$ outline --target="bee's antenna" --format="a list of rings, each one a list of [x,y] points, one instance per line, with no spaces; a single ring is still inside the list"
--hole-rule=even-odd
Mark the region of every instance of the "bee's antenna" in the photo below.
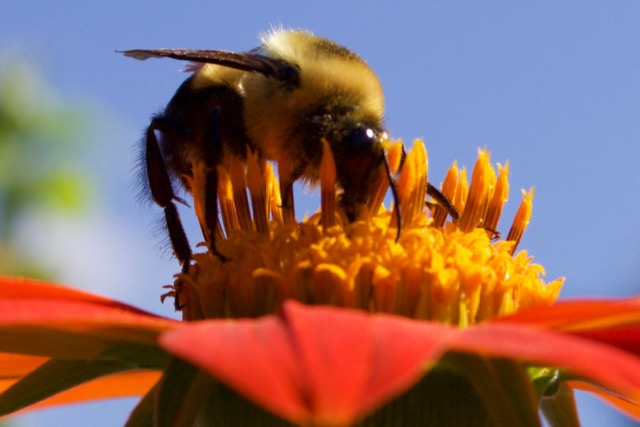
[[[397,223],[397,227],[396,242],[399,240],[401,232],[401,226],[402,220],[401,209],[399,201],[399,197],[397,187],[397,181],[394,175],[391,170],[387,156],[385,151],[383,157],[386,172],[389,182],[389,184],[394,202],[394,210]]]

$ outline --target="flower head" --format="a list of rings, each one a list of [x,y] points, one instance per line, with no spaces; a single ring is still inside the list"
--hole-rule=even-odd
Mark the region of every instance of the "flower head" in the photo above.
[[[189,274],[179,276],[176,286],[186,320],[226,317],[251,317],[276,312],[284,300],[293,299],[309,304],[324,304],[460,325],[471,325],[497,315],[509,314],[522,309],[553,304],[560,290],[562,278],[547,285],[542,279],[544,268],[533,263],[525,251],[514,252],[531,215],[533,191],[526,192],[509,233],[502,239],[497,232],[498,222],[508,191],[508,166],[500,166],[497,176],[486,151],[481,150],[469,185],[464,171],[453,165],[446,176],[442,192],[462,214],[458,221],[445,222],[447,211],[443,206],[427,202],[427,157],[424,145],[419,140],[407,155],[397,180],[398,205],[387,209],[380,203],[389,183],[385,176],[381,177],[369,205],[354,222],[348,222],[336,203],[335,184],[335,166],[329,150],[325,150],[321,172],[322,210],[298,223],[284,221],[280,206],[277,182],[270,167],[251,155],[245,176],[233,167],[228,175],[221,167],[220,203],[226,235],[215,244],[228,259],[222,260],[210,252],[198,253]],[[202,204],[199,196],[204,174],[196,172],[192,183],[196,212],[203,219]],[[397,143],[389,148],[389,163],[397,170],[402,156],[402,145]],[[400,234],[398,228],[396,208],[400,211]],[[248,210],[247,187],[253,210]]]

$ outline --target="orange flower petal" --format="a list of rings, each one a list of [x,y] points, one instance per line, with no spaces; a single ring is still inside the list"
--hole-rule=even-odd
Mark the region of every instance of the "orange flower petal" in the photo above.
[[[133,343],[155,345],[159,333],[176,326],[179,322],[90,302],[67,301],[61,300],[14,299],[0,301],[0,351],[4,352],[59,357],[92,357],[112,346],[123,343]]]
[[[155,316],[122,303],[98,296],[34,280],[5,278],[0,278],[0,352],[15,353],[42,356],[69,357],[91,357],[116,344],[127,343],[147,344],[155,346],[158,334],[179,324],[179,322]]]
[[[522,360],[543,366],[557,367],[584,378],[634,401],[640,401],[640,358],[611,346],[575,336],[541,329],[520,324],[508,324],[500,322],[482,324],[472,328],[460,330],[451,341],[451,347],[460,351],[472,352],[489,356]]]
[[[640,298],[630,298],[621,300],[578,300],[557,302],[551,306],[537,308],[516,313],[512,315],[492,319],[492,322],[521,323],[533,324],[544,328],[568,332],[601,330],[610,328],[640,325]]]
[[[108,298],[67,287],[51,283],[33,279],[0,276],[0,300],[23,299],[57,300],[76,301],[81,301],[108,306],[142,314],[150,314],[135,307]]]
[[[179,322],[154,316],[143,311],[110,299],[38,281],[23,279],[0,278],[0,353],[0,368],[0,392],[5,390],[40,366],[51,357],[92,358],[105,351],[145,351],[145,346],[156,347],[157,338],[160,333],[176,326]],[[158,379],[160,372],[142,371],[110,375],[63,392],[30,408],[101,398],[144,394]]]
[[[611,345],[640,356],[640,298],[635,298],[619,300],[588,300],[560,302],[548,307],[541,307],[507,316],[493,319],[492,322],[503,322],[535,325],[543,328],[572,333],[572,334]]]
[[[162,373],[158,371],[136,371],[134,372],[127,372],[106,376],[83,384],[44,400],[28,408],[29,411],[35,409],[56,405],[75,403],[93,400],[137,396],[145,395],[157,382],[160,378]]]
[[[301,424],[348,425],[361,418],[415,383],[423,374],[428,366],[440,356],[443,342],[452,329],[439,324],[418,322],[391,316],[371,316],[363,312],[327,307],[310,307],[289,301],[284,306],[280,316],[269,316],[256,320],[226,321],[208,321],[189,324],[161,336],[161,344],[169,351],[205,370],[251,400],[282,417]]]
[[[48,360],[46,357],[30,356],[6,353],[0,353],[0,392],[1,392],[8,388],[25,375],[38,367]]]

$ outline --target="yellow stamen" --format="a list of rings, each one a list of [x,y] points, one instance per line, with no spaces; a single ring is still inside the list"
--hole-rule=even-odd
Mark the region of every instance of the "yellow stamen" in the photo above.
[[[441,192],[447,199],[453,203],[456,192],[456,188],[458,187],[458,171],[457,164],[455,161],[448,171],[443,182]],[[434,218],[434,226],[439,227],[443,226],[448,214],[447,210],[444,206],[437,205],[433,216]],[[458,206],[453,205],[458,209]]]
[[[458,185],[454,195],[453,204],[459,212],[464,212],[466,202],[468,197],[469,191],[469,187],[467,177],[467,171],[465,167],[460,170],[459,176],[460,176]]]
[[[427,172],[427,159],[426,148],[420,141],[416,141],[412,149],[406,159],[398,181],[398,192],[402,215],[402,226],[408,225],[421,218],[424,218],[424,208],[426,196]]]
[[[218,166],[217,170],[218,176],[218,193],[222,222],[228,236],[234,230],[240,229],[240,221],[238,217],[239,211],[244,213],[244,207],[242,202],[238,205],[235,204],[234,194],[231,177],[223,166]]]
[[[478,159],[473,171],[471,185],[463,213],[459,225],[460,229],[466,232],[470,232],[473,228],[484,225],[482,223],[488,206],[489,198],[492,192],[495,181],[495,173],[489,163],[489,156],[488,152],[484,150],[480,150]]]
[[[483,222],[484,228],[490,231],[496,231],[497,229],[499,219],[504,205],[507,201],[509,188],[508,180],[509,166],[507,161],[504,167],[498,163],[499,174],[495,188],[487,210],[486,216]]]
[[[284,221],[281,207],[282,205],[282,201],[279,184],[274,174],[272,164],[268,163],[267,162],[265,171],[268,196],[268,208],[271,213],[273,222],[280,223]]]
[[[534,193],[533,187],[528,192],[522,191],[523,199],[517,211],[510,230],[507,236],[506,240],[514,242],[514,248],[512,252],[513,253],[518,245],[525,230],[529,223],[532,213],[533,206],[532,202]]]

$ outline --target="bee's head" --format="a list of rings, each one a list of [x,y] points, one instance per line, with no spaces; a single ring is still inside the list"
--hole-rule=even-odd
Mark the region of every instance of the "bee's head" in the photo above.
[[[367,202],[380,175],[384,170],[384,149],[381,142],[386,138],[386,132],[379,126],[362,121],[353,123],[348,126],[333,133],[334,138],[329,142],[335,158],[337,167],[337,179],[343,191],[340,201],[349,219],[354,220],[357,216],[359,207]]]

